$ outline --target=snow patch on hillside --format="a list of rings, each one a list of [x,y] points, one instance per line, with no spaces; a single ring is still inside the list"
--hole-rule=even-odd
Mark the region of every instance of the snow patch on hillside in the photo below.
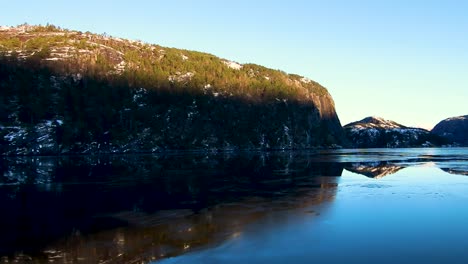
[[[136,90],[135,89],[133,96],[133,103],[137,104],[139,106],[137,107],[142,107],[146,106],[145,102],[144,100],[148,92],[145,88],[140,88]],[[123,109],[126,110],[128,109]]]
[[[191,78],[196,74],[192,72],[188,72],[183,74],[179,72],[178,72],[174,75],[172,75],[168,77],[168,80],[171,82],[186,82],[191,80]]]
[[[114,69],[114,73],[117,74],[121,74],[125,71],[127,63],[123,60],[121,62],[116,65],[115,65]]]
[[[56,140],[56,136],[57,128],[63,125],[64,121],[60,118],[55,118],[51,120],[45,120],[30,128],[16,126],[2,127],[1,130],[5,130],[6,133],[3,137],[4,141],[8,142],[7,147],[6,154],[24,155],[37,154],[45,154],[52,153],[57,150],[58,146]]]
[[[456,116],[458,117],[453,117],[445,119],[445,121],[451,121],[460,120],[464,120],[468,119],[467,116]]]
[[[402,126],[392,121],[384,119],[380,117],[377,117],[373,116],[369,118],[372,120],[368,124],[375,127],[379,127],[388,129],[391,128],[402,128]]]
[[[9,131],[4,137],[4,140],[8,142],[12,142],[18,139],[26,139],[27,133],[27,132],[24,128],[20,127],[5,127],[10,130]]]
[[[122,56],[124,56],[124,53],[115,49],[112,47],[102,44],[90,41],[87,41],[88,44],[99,47],[104,49],[111,50]]]
[[[243,65],[240,64],[236,62],[232,61],[226,61],[226,60],[222,62],[228,67],[232,69],[238,70],[242,69]]]

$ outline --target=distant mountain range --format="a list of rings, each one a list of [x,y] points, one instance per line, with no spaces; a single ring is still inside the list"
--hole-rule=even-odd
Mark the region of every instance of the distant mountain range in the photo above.
[[[453,142],[443,137],[424,129],[405,126],[395,122],[378,117],[367,117],[359,121],[348,124],[344,126],[348,139],[351,141],[353,146],[359,148],[382,148],[413,147],[426,147],[447,145]]]

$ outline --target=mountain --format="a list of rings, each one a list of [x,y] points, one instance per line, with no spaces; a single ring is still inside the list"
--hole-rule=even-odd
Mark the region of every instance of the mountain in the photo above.
[[[407,127],[392,121],[377,117],[367,117],[359,121],[348,124],[344,126],[346,134],[351,143],[354,147],[361,148],[374,148],[397,147],[425,147],[441,145],[445,142],[442,138],[432,134],[428,131],[424,129],[418,128]]]
[[[440,136],[448,138],[451,141],[458,145],[464,146],[468,146],[468,115],[464,115],[466,116],[461,116],[448,118],[438,123],[431,131],[433,133]]]
[[[201,52],[170,48],[98,34],[63,29],[52,25],[34,26],[25,24],[15,27],[0,27],[0,153],[7,155],[47,155],[81,153],[100,153],[155,152],[169,150],[225,150],[248,149],[283,149],[329,147],[346,144],[346,139],[334,106],[333,98],[323,86],[307,78],[253,64],[241,64]]]

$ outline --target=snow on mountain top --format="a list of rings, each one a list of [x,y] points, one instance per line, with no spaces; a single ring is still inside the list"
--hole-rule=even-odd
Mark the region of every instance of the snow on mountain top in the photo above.
[[[468,119],[468,115],[463,116],[452,117],[445,119],[445,121],[449,121],[460,120],[466,120]]]
[[[228,66],[228,67],[232,69],[239,70],[244,66],[238,63],[233,61],[223,61],[224,64]]]
[[[372,116],[371,117],[367,117],[359,121],[351,123],[345,126],[349,127],[351,126],[362,129],[365,128],[383,128],[387,129],[396,128],[405,128],[405,127],[393,121],[384,119],[384,118]]]

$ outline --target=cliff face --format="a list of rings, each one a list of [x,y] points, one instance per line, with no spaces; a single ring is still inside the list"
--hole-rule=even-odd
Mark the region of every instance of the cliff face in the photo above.
[[[362,120],[348,124],[344,126],[347,136],[353,146],[359,148],[370,148],[403,147],[424,147],[437,146],[443,144],[444,140],[437,136],[433,135],[428,131],[423,129],[404,126],[395,122],[378,117],[367,117]]]
[[[350,145],[342,127],[335,109],[335,105],[331,95],[327,93],[326,95],[322,96],[314,96],[313,99],[314,104],[317,105],[319,113],[319,117],[321,121],[322,131],[322,137],[325,137],[327,144],[337,144],[333,142],[337,142],[345,147]]]
[[[0,32],[0,98],[2,102],[0,109],[0,152],[5,155],[33,155],[77,153],[157,152],[167,150],[186,150],[283,149],[327,147],[346,144],[344,133],[334,107],[334,102],[327,90],[319,84],[301,76],[286,73],[252,64],[242,64],[218,58],[209,54],[163,47],[101,35],[65,30],[54,27],[23,26],[19,28],[3,28]]]
[[[440,136],[448,138],[449,140],[458,145],[464,146],[468,146],[468,115],[464,115],[466,116],[461,116],[448,118],[438,123],[431,131],[431,132]]]

